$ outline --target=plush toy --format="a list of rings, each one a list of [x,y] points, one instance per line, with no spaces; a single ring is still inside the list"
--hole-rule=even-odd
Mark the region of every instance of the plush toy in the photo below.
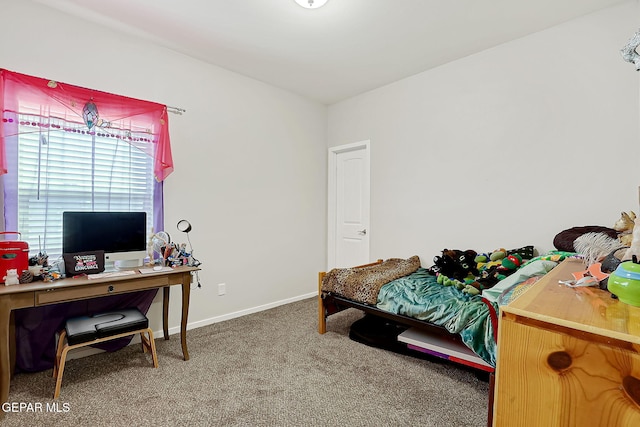
[[[442,285],[445,286],[453,286],[461,290],[466,286],[465,283],[459,280],[450,278],[446,276],[443,274],[438,274],[436,279],[437,283]]]
[[[630,247],[626,251],[622,259],[624,261],[631,260],[633,256],[640,258],[640,218],[637,217],[634,221],[634,226],[632,234],[632,241]]]
[[[483,271],[488,270],[496,266],[500,266],[502,262],[502,259],[506,256],[507,252],[504,248],[500,248],[488,254],[484,254],[476,259],[477,268],[481,274]]]
[[[6,272],[6,276],[3,277],[4,283],[6,285],[14,285],[19,284],[19,278],[17,273],[17,269],[8,269]]]
[[[502,267],[508,270],[515,270],[521,266],[522,264],[522,258],[518,253],[510,255],[502,259],[501,263]]]
[[[476,263],[477,264],[484,263],[488,262],[490,258],[490,254],[488,253],[478,253],[475,258],[474,260]]]
[[[475,259],[477,255],[476,251],[471,250],[467,250],[458,254],[458,258],[457,262],[458,270],[453,276],[459,280],[463,280],[470,277],[472,278],[477,276],[479,273]]]
[[[497,261],[481,262],[477,263],[477,267],[480,273],[481,273],[494,267],[500,266],[502,264],[502,260],[495,260]]]
[[[46,252],[40,251],[38,254],[28,259],[28,270],[31,274],[29,282],[35,280],[43,280],[46,275],[45,271],[48,269],[48,256]],[[26,276],[25,279],[29,279]],[[25,281],[20,283],[26,283]]]
[[[522,260],[529,260],[533,258],[534,256],[534,246],[524,246],[524,247],[513,249],[511,249],[506,252],[507,256],[510,255],[514,255],[516,254],[520,256]]]
[[[480,294],[482,288],[478,287],[476,282],[466,283],[456,279],[452,279],[447,277],[440,273],[437,277],[437,283],[438,283],[444,286],[453,286],[464,293],[467,293],[472,295],[476,295]]]
[[[506,277],[503,273],[501,265],[494,265],[489,268],[482,270],[478,278],[472,282],[468,283],[467,285],[475,288],[479,291],[490,288]]]
[[[473,277],[479,274],[474,260],[477,255],[476,251],[470,250],[463,251],[457,250],[444,249],[441,256],[434,257],[434,264],[429,270],[430,273],[436,275],[441,274],[447,277],[462,281],[469,277]]]
[[[530,259],[533,255],[533,245],[507,251],[504,247],[497,249],[490,253],[478,253],[472,250],[465,251],[444,249],[441,256],[434,257],[434,266],[428,270],[437,277],[437,282],[444,286],[454,286],[463,292],[475,295],[479,294],[482,290],[490,288],[519,268],[523,263],[523,259]]]
[[[506,249],[502,248],[495,250],[490,254],[490,259],[491,261],[495,261],[502,260],[507,254],[507,253]]]
[[[472,295],[479,295],[484,288],[480,286],[477,281],[469,281],[469,283],[464,282],[456,279],[449,278],[443,275],[444,274],[439,274],[436,279],[438,283],[444,286],[452,286],[465,293]]]
[[[442,274],[448,277],[453,272],[454,268],[454,259],[447,254],[449,250],[445,249],[442,253],[442,256],[435,256],[433,260],[434,265],[427,270],[432,274],[437,275]]]
[[[635,224],[636,214],[632,211],[627,212],[621,212],[621,217],[614,223],[613,229],[618,232],[618,239],[623,246],[631,246],[632,240],[633,238],[632,233]]]
[[[479,295],[481,291],[477,288],[473,286],[471,284],[466,286],[462,289],[462,292],[467,293],[471,295]]]

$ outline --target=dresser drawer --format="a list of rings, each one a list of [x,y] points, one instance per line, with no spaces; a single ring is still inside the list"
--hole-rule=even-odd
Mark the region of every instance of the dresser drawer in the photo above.
[[[496,402],[494,420],[496,426],[601,426],[605,427],[640,425],[640,345],[532,320],[515,316],[502,316],[499,339],[500,344],[497,371]]]
[[[167,276],[153,276],[142,278],[138,276],[131,280],[123,280],[103,281],[93,284],[89,280],[83,279],[87,282],[77,286],[60,288],[53,288],[46,290],[35,292],[35,305],[37,306],[69,301],[84,299],[130,292],[160,287],[169,285],[169,280]]]

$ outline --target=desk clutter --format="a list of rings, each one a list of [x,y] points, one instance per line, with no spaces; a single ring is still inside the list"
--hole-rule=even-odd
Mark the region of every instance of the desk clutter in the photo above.
[[[27,242],[18,240],[4,240],[0,242],[0,276],[2,276],[2,282],[6,285],[12,285],[20,283],[20,275],[18,271],[22,272],[28,270],[29,262],[29,246]],[[5,231],[0,233],[1,235],[14,234],[20,236],[22,235],[18,232]]]
[[[25,283],[29,283],[35,280],[42,280],[46,282],[56,280],[62,277],[58,267],[49,266],[48,260],[48,256],[45,251],[40,250],[37,255],[29,258],[29,247],[28,242],[17,240],[4,240],[0,242],[0,275],[2,278],[2,284],[7,285],[15,285]],[[0,234],[12,234],[21,235],[19,232],[0,232]]]
[[[137,309],[133,308],[100,313],[89,316],[83,316],[71,318],[66,321],[64,327],[60,332],[57,346],[55,363],[53,371],[53,376],[56,380],[54,399],[59,397],[67,354],[70,350],[131,335],[140,334],[142,342],[143,353],[151,352],[153,368],[158,368],[158,362],[153,333],[149,325],[148,318]]]
[[[29,258],[29,243],[21,240],[21,233],[10,231],[0,232],[0,235],[18,235],[18,240],[0,240],[0,283],[6,286],[22,284],[40,280],[49,282],[67,277],[85,276],[98,279],[106,271],[110,272],[116,270],[128,272],[120,274],[110,274],[114,277],[131,273],[127,271],[134,267],[143,267],[138,270],[143,274],[167,271],[171,268],[180,266],[199,267],[202,263],[194,257],[189,233],[193,228],[187,220],[180,220],[177,225],[178,231],[185,233],[189,246],[185,243],[174,242],[167,231],[154,232],[147,240],[145,236],[146,213],[142,212],[125,213],[121,212],[63,212],[63,254],[51,264],[46,251],[41,246],[38,254]],[[121,215],[139,215],[143,220],[135,235],[136,239],[124,247],[98,239],[91,239],[87,236],[81,238],[79,243],[72,237],[91,233],[78,233],[78,225],[70,226],[86,216],[88,223],[84,224],[97,225],[92,230],[98,225],[113,222]],[[99,241],[111,250],[86,250],[94,247],[94,241]],[[74,229],[76,233],[64,233],[65,226]],[[93,223],[101,215],[110,215],[102,218],[103,223]],[[117,241],[115,237],[107,240]],[[132,257],[124,259],[125,254]]]
[[[148,242],[147,248],[149,260],[154,260],[149,264],[168,266],[180,266],[185,265],[197,267],[202,263],[193,256],[193,248],[190,241],[189,234],[192,228],[190,223],[185,220],[180,220],[177,226],[179,230],[186,233],[190,246],[188,251],[186,243],[177,243],[172,240],[170,235],[165,231],[160,231],[152,235]]]

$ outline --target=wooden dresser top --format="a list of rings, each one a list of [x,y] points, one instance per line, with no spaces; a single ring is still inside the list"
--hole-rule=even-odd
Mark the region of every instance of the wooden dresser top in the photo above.
[[[594,287],[585,287],[573,288],[560,283],[559,280],[573,280],[572,273],[586,269],[581,260],[567,259],[548,273],[534,285],[508,306],[501,307],[501,312],[503,316],[508,313],[537,321],[634,343],[640,345],[640,307],[631,306],[611,297],[610,293]]]

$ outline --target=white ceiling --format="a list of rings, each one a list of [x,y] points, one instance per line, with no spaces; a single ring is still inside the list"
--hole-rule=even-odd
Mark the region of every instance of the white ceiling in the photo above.
[[[330,104],[480,51],[626,0],[329,0],[323,8],[312,10],[305,9],[290,0],[34,0],[81,18],[145,38],[179,52],[293,92],[326,104]]]

